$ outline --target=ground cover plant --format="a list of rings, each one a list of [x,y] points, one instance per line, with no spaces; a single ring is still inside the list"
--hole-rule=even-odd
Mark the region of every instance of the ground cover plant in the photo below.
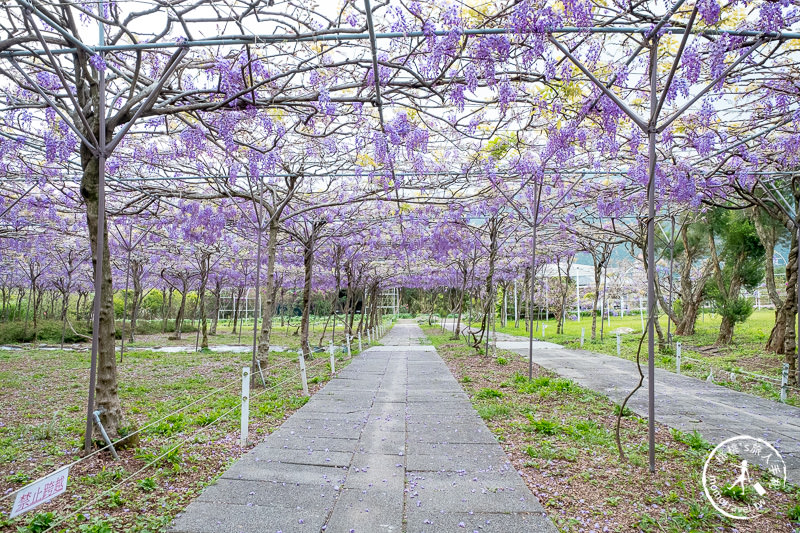
[[[296,337],[291,351],[270,353],[270,364],[265,370],[266,390],[259,381],[251,390],[249,444],[246,448],[239,447],[239,411],[242,367],[248,366],[250,354],[199,351],[170,353],[154,352],[144,347],[131,347],[118,367],[121,377],[120,395],[128,407],[128,433],[142,427],[136,446],[119,450],[119,462],[104,452],[78,463],[71,469],[67,493],[30,513],[9,521],[6,508],[0,515],[0,531],[41,531],[69,516],[55,531],[160,531],[207,485],[219,476],[228,466],[305,403],[298,374]],[[33,480],[81,457],[88,359],[87,352],[29,349],[0,352],[0,387],[4,392],[0,409],[0,495],[5,495]],[[328,355],[307,362],[310,393],[314,393],[330,379]],[[337,357],[337,369],[345,367],[350,360],[341,351]],[[76,516],[69,515],[89,502]],[[4,507],[10,507],[12,501],[3,500]],[[221,330],[222,337],[232,333]]]
[[[700,480],[704,462],[712,445],[696,434],[688,434],[657,425],[657,471],[651,475],[647,470],[647,422],[629,412],[623,413],[621,429],[622,440],[628,462],[620,462],[614,438],[614,430],[618,406],[605,397],[535,365],[533,379],[527,380],[527,365],[517,354],[500,350],[497,358],[480,354],[435,327],[424,327],[426,334],[470,397],[475,408],[498,439],[527,484],[562,531],[634,531],[679,533],[687,531],[794,532],[800,525],[795,517],[796,507],[800,500],[800,489],[790,486],[771,499],[762,515],[752,521],[733,521],[720,516],[705,498]]]

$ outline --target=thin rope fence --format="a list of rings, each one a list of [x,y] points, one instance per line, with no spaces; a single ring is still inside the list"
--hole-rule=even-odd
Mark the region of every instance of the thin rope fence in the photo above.
[[[230,382],[199,398],[130,433],[123,437],[94,451],[89,454],[74,461],[58,468],[53,472],[66,468],[70,468],[99,454],[104,451],[109,449],[155,425],[213,396],[241,382],[240,378],[236,378]],[[10,498],[30,485],[46,477],[51,474],[48,474],[39,478],[35,481],[17,489],[1,497],[0,502]]]
[[[88,507],[96,503],[105,495],[114,491],[134,478],[176,450],[198,434],[209,429],[226,416],[242,407],[241,401],[237,404],[221,414],[211,422],[193,432],[176,445],[172,447],[155,458],[121,481],[109,488],[99,493],[97,496],[52,525],[45,530],[45,532],[53,531],[57,527],[76,515]],[[290,381],[294,378],[300,376],[300,372],[292,375],[288,378],[268,388],[262,390],[255,394],[251,395],[250,400],[257,398],[266,393]]]
[[[680,359],[699,363],[709,368],[711,373],[712,379],[714,374],[722,375],[726,372],[730,376],[743,376],[752,380],[765,381],[778,384],[787,389],[800,392],[800,387],[790,385],[782,383],[782,378],[777,378],[751,372],[735,369],[725,369],[714,366],[713,364],[707,361],[687,356],[682,355]]]
[[[0,502],[8,500],[29,486],[45,478],[53,473],[67,468],[71,468],[98,455],[102,452],[108,450],[158,424],[216,395],[228,390],[233,386],[241,383],[241,378],[237,377],[224,385],[176,409],[122,437],[93,451],[87,455],[61,466],[49,473],[42,476],[31,482],[0,497]],[[297,360],[288,360],[284,363],[270,367],[264,372],[282,371],[297,364]],[[267,391],[271,390],[295,377],[299,377],[299,370],[288,378],[276,384],[261,390],[252,397],[257,397]],[[321,363],[328,363],[323,358],[320,363],[309,365],[306,369],[317,369]],[[240,403],[237,407],[241,407]]]

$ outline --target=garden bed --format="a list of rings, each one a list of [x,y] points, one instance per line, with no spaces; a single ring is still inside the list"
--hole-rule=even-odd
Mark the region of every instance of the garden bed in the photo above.
[[[424,327],[429,338],[471,398],[474,406],[501,443],[516,468],[562,531],[625,531],[682,532],[686,531],[793,532],[800,524],[789,519],[800,520],[800,490],[791,486],[771,497],[763,514],[755,520],[734,522],[719,515],[704,496],[700,480],[704,462],[711,446],[698,435],[676,432],[658,423],[656,435],[656,473],[651,475],[647,468],[647,421],[627,412],[622,418],[621,435],[627,461],[620,461],[614,437],[617,406],[607,398],[534,365],[533,381],[527,381],[527,364],[512,352],[499,351],[496,358],[484,357],[435,327]]]

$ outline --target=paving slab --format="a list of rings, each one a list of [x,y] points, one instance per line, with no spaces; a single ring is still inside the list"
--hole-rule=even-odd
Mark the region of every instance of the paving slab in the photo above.
[[[515,469],[433,347],[428,345],[420,328],[412,321],[400,321],[380,340],[384,345],[365,350],[279,428],[241,458],[181,513],[170,528],[173,533],[340,532],[434,532],[471,530],[504,532],[553,533],[557,530]]]

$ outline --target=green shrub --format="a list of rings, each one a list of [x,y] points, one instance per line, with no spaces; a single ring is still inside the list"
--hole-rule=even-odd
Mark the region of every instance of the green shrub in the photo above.
[[[508,360],[504,357],[501,356],[497,357],[496,362],[499,365],[506,365],[508,364]]]
[[[789,508],[787,512],[787,516],[791,521],[800,522],[800,503],[798,503]]]
[[[26,333],[25,328],[25,324],[23,320],[19,320],[14,322],[0,323],[0,344],[9,344],[33,342],[34,338],[33,321],[29,319]],[[54,344],[59,343],[61,339],[62,322],[54,320],[39,320],[35,338],[40,342]],[[68,326],[65,332],[65,343],[72,343],[87,341],[84,337],[74,334]],[[75,330],[79,333],[89,336],[91,332],[88,325],[83,321],[77,322],[71,321]]]
[[[622,417],[627,417],[632,415],[632,411],[626,406],[622,411]],[[618,404],[615,404],[614,409],[614,414],[618,416],[620,415],[620,407],[622,407]]]
[[[528,382],[527,378],[524,374],[517,372],[515,372],[512,379],[514,383],[518,384]]]
[[[495,418],[507,416],[510,412],[510,407],[500,404],[489,404],[487,405],[478,405],[476,409],[479,415],[485,420],[490,420]]]
[[[137,484],[138,488],[144,492],[150,492],[154,491],[157,487],[156,482],[150,477],[139,480]]]
[[[536,393],[543,397],[558,393],[573,393],[578,391],[578,387],[571,381],[563,378],[553,378],[546,376],[542,376],[529,380],[519,381],[515,376],[515,381],[517,384],[517,391],[521,393],[531,394]]]
[[[695,430],[691,433],[686,433],[671,427],[670,432],[675,440],[686,445],[693,450],[701,451],[708,450],[712,448],[711,444],[707,441]]]
[[[488,399],[501,398],[503,395],[503,393],[495,389],[489,388],[484,388],[477,392],[474,398],[481,399]]]
[[[561,459],[572,462],[577,460],[579,452],[576,448],[566,448],[564,449],[553,446],[549,441],[543,440],[535,446],[528,446],[524,451],[532,458],[537,458],[546,460]]]
[[[96,519],[91,522],[87,524],[83,524],[77,529],[83,533],[113,533],[114,531],[110,522],[106,520]]]
[[[40,533],[49,529],[55,518],[54,513],[50,512],[45,513],[37,513],[30,522],[27,527],[27,531],[31,533]],[[19,529],[25,532],[25,529],[21,528]]]
[[[527,415],[529,423],[525,428],[527,431],[540,433],[544,435],[553,435],[559,431],[560,427],[559,423],[557,421],[545,419],[536,419],[531,415]]]
[[[180,414],[170,416],[148,429],[149,432],[164,436],[169,436],[181,432],[189,424],[183,413],[178,413]]]

